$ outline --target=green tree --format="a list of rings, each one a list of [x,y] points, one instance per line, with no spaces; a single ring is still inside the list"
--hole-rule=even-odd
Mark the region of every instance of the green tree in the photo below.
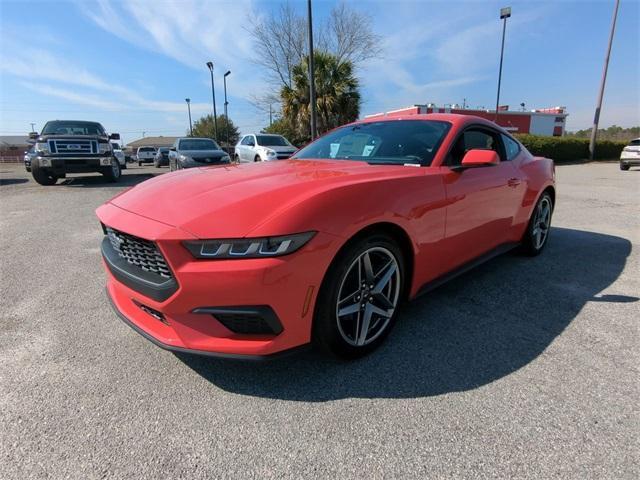
[[[359,114],[360,104],[359,82],[354,74],[352,61],[341,61],[334,55],[320,51],[314,53],[317,121],[318,134],[321,134],[331,129],[357,119]],[[308,73],[308,56],[304,56],[302,62],[292,68],[292,87],[286,86],[281,88],[282,111],[283,117],[289,124],[294,126],[297,136],[306,140],[310,138],[310,109]]]
[[[213,118],[211,114],[208,114],[195,121],[193,125],[193,137],[203,137],[215,139],[221,146],[225,147],[228,145],[232,146],[236,144],[239,138],[239,131],[231,119],[227,119],[226,115],[221,115],[217,116],[217,124],[218,138],[215,138],[214,133],[214,129]],[[227,140],[227,126],[228,128],[228,143]]]

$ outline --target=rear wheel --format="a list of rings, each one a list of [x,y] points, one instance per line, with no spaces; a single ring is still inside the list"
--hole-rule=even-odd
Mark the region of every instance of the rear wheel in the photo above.
[[[350,245],[334,260],[324,281],[317,300],[313,328],[313,343],[322,349],[342,358],[355,358],[365,355],[379,346],[389,333],[396,319],[397,308],[400,301],[404,285],[404,255],[394,240],[385,235],[376,234]]]
[[[234,159],[235,163],[240,163],[240,159],[239,155],[235,154],[237,155],[234,155]]]
[[[254,159],[254,162],[260,162],[261,160],[261,159],[259,155],[256,155]]]
[[[533,210],[531,218],[522,242],[524,253],[533,256],[540,254],[546,245],[550,229],[553,207],[553,203],[549,193],[544,192]]]
[[[620,170],[626,171],[630,169],[630,165],[626,165],[622,163],[620,163]]]
[[[35,181],[40,185],[49,186],[53,185],[57,182],[58,178],[57,176],[49,172],[34,165],[32,168],[32,175]]]
[[[140,161],[138,161],[138,166],[142,166],[142,162]]]
[[[121,175],[121,170],[118,160],[113,159],[110,167],[108,167],[102,172],[106,179],[110,182],[116,182],[120,179]]]

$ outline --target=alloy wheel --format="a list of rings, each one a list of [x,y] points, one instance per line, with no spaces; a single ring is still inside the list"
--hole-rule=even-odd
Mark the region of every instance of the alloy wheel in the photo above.
[[[116,161],[118,160],[112,160],[111,166],[112,174],[115,179],[119,178],[121,173],[119,163]]]
[[[384,247],[373,247],[360,254],[351,264],[342,280],[338,293],[338,299],[335,312],[339,333],[348,344],[359,347],[366,345],[372,342],[382,334],[390,323],[398,303],[401,286],[398,262],[393,254]]]
[[[551,214],[551,203],[548,197],[544,196],[538,204],[536,210],[532,227],[532,237],[534,248],[538,250],[542,248],[548,236],[550,226]]]

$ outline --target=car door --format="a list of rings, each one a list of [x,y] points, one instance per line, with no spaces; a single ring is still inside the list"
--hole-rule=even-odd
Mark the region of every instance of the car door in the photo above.
[[[241,161],[246,162],[250,161],[249,159],[250,153],[249,144],[251,139],[251,135],[247,135],[245,136],[244,136],[241,142],[240,151],[239,155]]]
[[[453,145],[448,155],[445,168],[449,169],[444,178],[447,201],[445,236],[450,270],[486,253],[509,240],[517,208],[520,182],[512,161],[507,160],[502,139],[500,133],[486,126],[471,126],[463,131]],[[501,160],[497,165],[463,169],[459,168],[465,153],[472,149],[487,149],[496,151]]]

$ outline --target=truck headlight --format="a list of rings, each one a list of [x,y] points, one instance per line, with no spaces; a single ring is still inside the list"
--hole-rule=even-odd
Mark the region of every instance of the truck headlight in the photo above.
[[[37,152],[44,153],[50,153],[49,144],[46,142],[39,142],[35,144],[35,149]]]
[[[106,158],[101,158],[100,161],[100,165],[103,166],[110,166],[112,161],[110,157],[109,159],[108,157]]]
[[[237,259],[274,257],[287,255],[296,251],[306,244],[316,233],[315,231],[301,233],[274,237],[251,238],[193,241],[187,241],[183,242],[184,246],[188,249],[195,258],[204,259]]]
[[[99,153],[103,154],[105,153],[109,153],[112,151],[111,147],[109,143],[99,143]]]
[[[39,161],[39,166],[42,167],[50,167],[52,166],[51,161],[51,159],[47,158],[40,158]]]

